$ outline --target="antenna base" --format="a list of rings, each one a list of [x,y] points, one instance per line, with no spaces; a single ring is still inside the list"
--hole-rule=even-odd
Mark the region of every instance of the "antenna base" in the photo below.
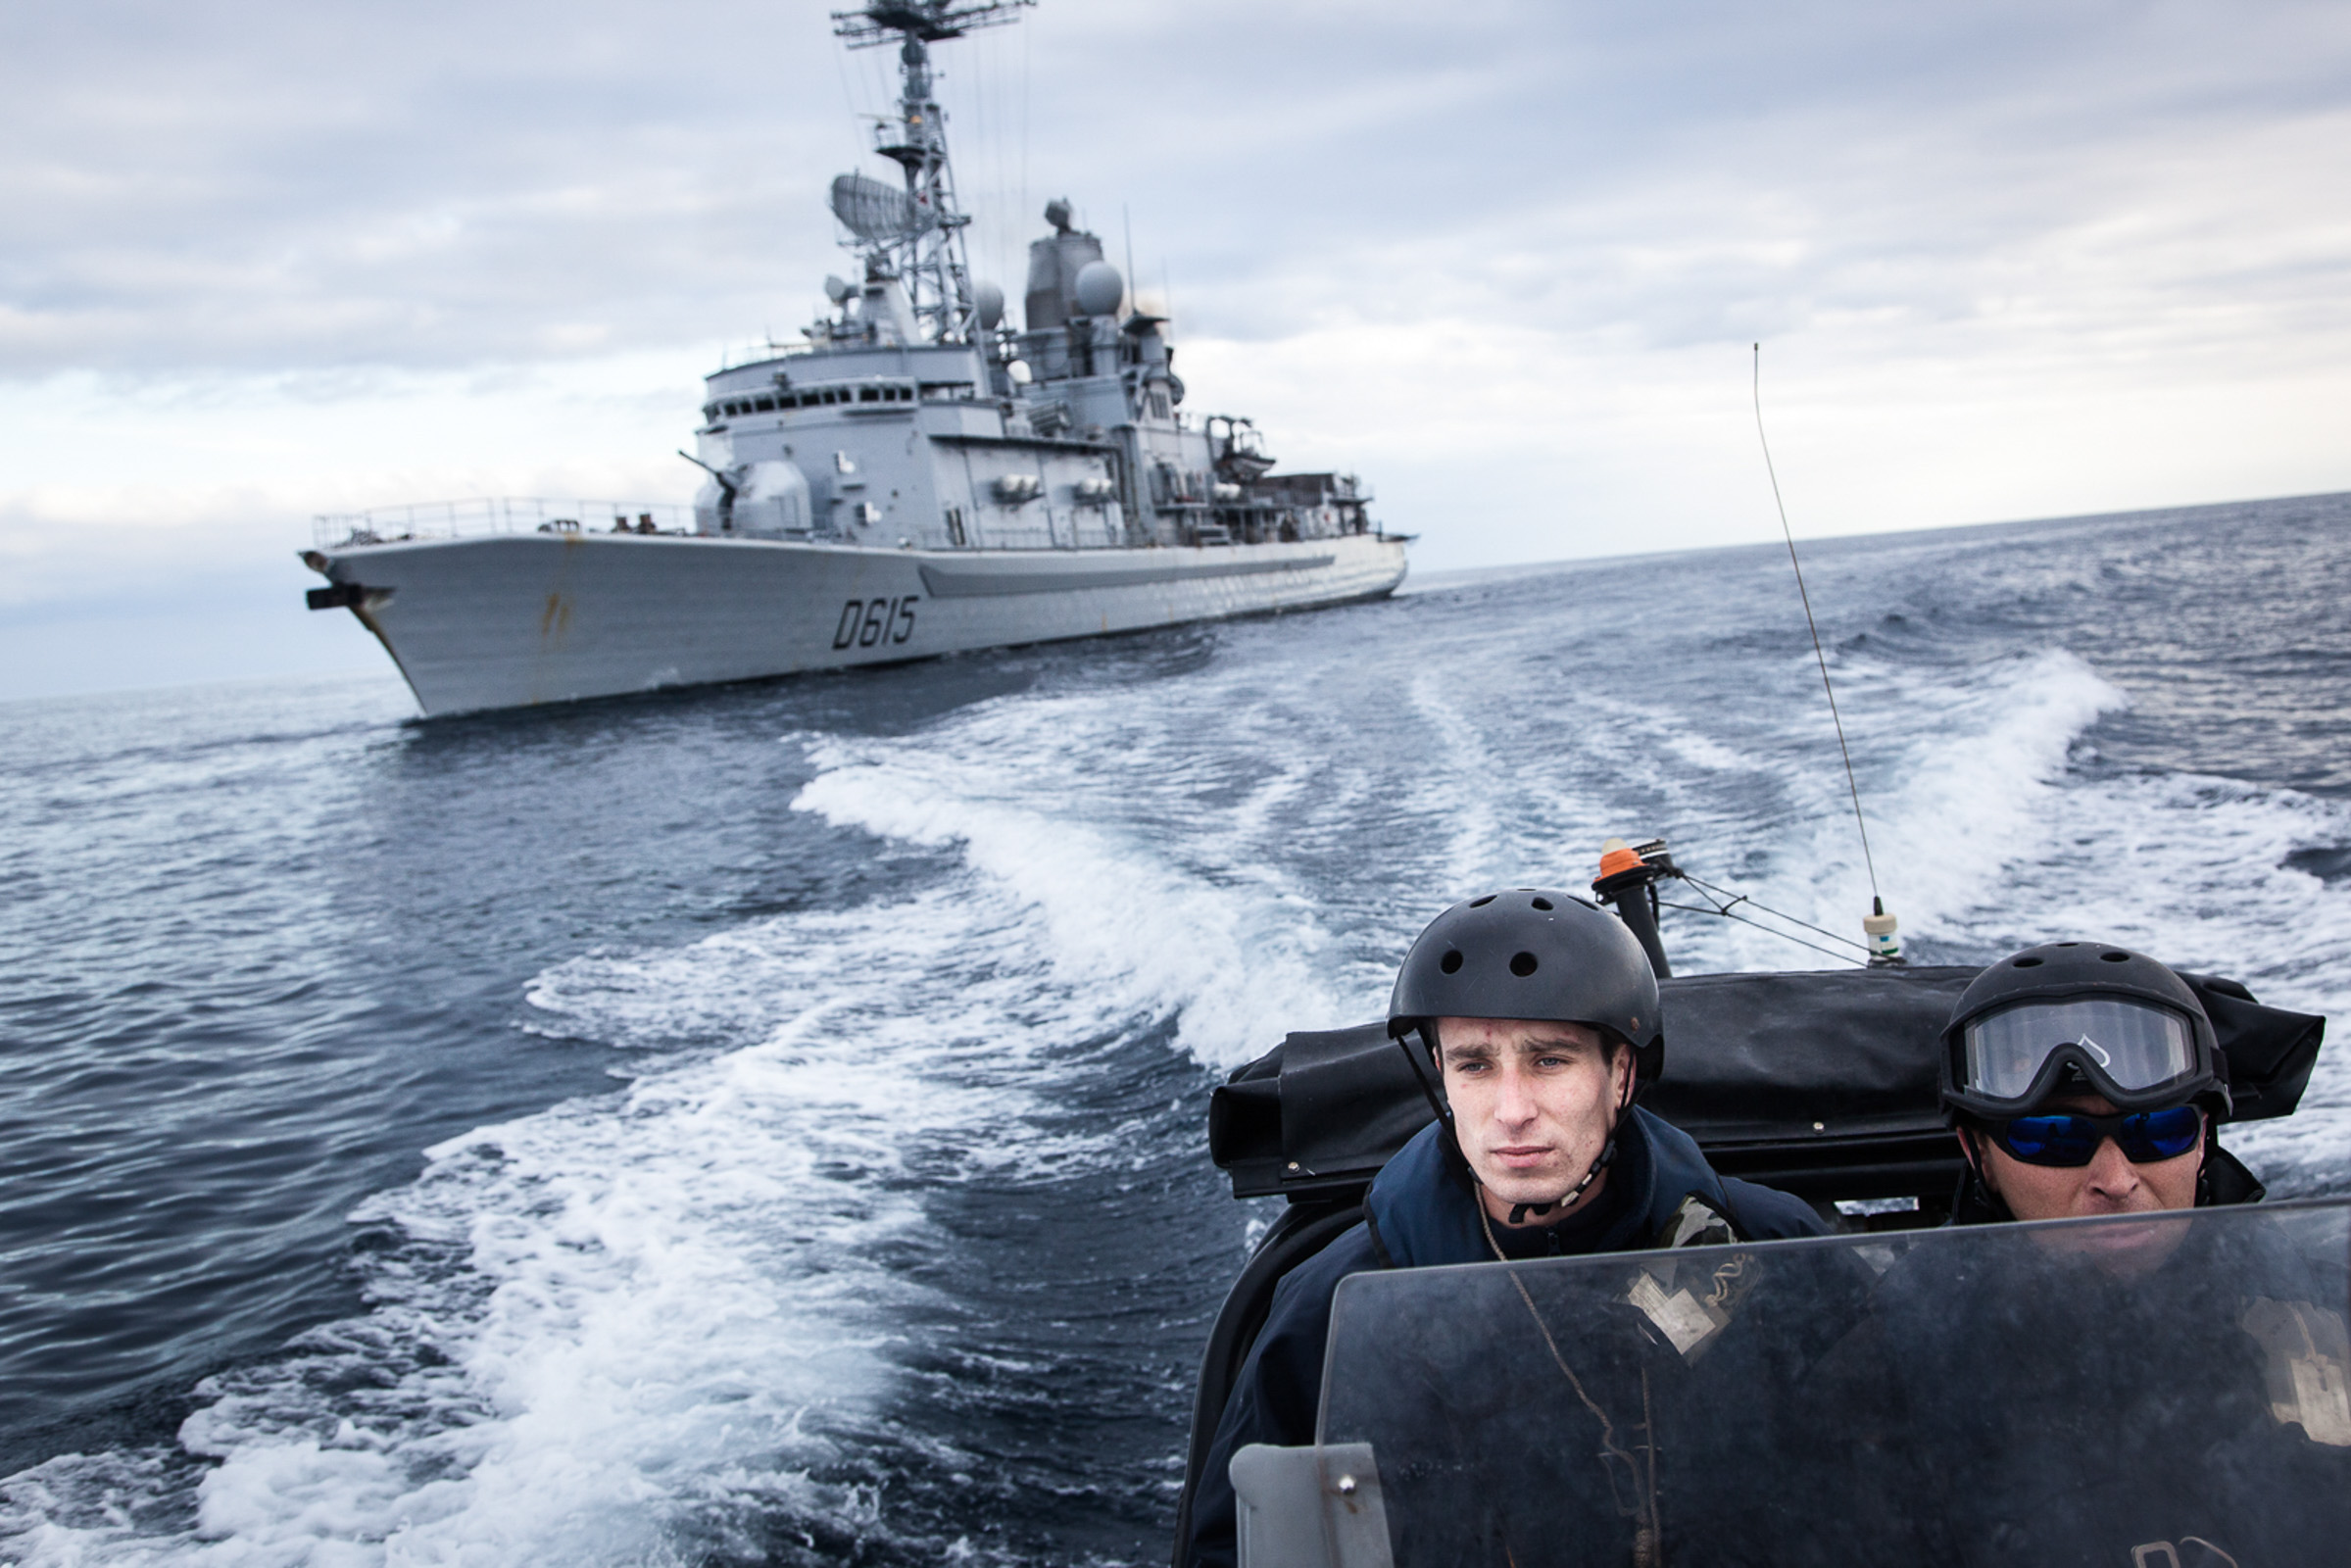
[[[1662,876],[1681,876],[1662,839],[1653,839],[1636,847],[1614,838],[1603,843],[1599,874],[1592,884],[1595,899],[1611,907],[1639,941],[1657,978],[1671,978],[1671,966],[1663,948],[1659,926],[1659,906],[1654,884]]]

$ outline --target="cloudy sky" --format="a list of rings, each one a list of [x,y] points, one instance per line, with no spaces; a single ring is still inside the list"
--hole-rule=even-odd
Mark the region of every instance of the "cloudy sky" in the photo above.
[[[2086,1],[1608,5],[1583,0],[1046,0],[1019,24],[943,46],[939,58],[979,270],[1015,286],[1045,200],[1065,193],[1172,314],[1192,409],[1254,414],[1286,465],[1360,470],[1428,569],[1774,538],[1748,397],[1755,340],[1780,471],[1799,535],[1871,531],[2351,489],[2351,6]],[[317,512],[481,494],[684,500],[698,476],[675,457],[718,356],[810,320],[840,257],[822,194],[890,92],[887,55],[844,53],[808,0],[413,0],[399,7],[270,0],[87,0],[0,10],[0,697],[201,678],[383,666],[348,616],[305,613],[297,552]]]

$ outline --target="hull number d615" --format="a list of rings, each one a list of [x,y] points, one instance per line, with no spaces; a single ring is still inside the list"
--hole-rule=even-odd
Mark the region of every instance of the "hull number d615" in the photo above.
[[[886,640],[892,644],[905,644],[912,634],[919,596],[908,595],[901,599],[849,600],[845,604],[832,645],[835,650],[845,650],[853,646],[870,648]]]

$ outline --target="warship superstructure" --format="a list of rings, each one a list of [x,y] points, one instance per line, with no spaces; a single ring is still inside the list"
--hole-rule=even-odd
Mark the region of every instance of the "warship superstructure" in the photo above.
[[[1021,327],[1006,323],[1003,289],[971,277],[929,48],[977,27],[1008,23],[1035,0],[881,0],[833,18],[850,48],[896,43],[902,95],[876,127],[875,151],[899,167],[896,181],[849,172],[833,180],[829,203],[856,257],[855,279],[827,278],[831,309],[796,342],[711,373],[692,455],[707,477],[692,507],[476,503],[322,517],[306,563],[330,582],[308,595],[313,609],[350,608],[390,652],[426,713],[440,714],[872,663],[1386,596],[1403,579],[1405,538],[1378,529],[1354,475],[1278,472],[1249,418],[1189,414],[1162,317],[1144,312],[1065,199],[1045,209],[1053,232],[1031,244]]]

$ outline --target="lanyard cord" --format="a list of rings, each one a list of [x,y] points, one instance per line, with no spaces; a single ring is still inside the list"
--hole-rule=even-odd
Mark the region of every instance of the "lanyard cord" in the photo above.
[[[1627,1509],[1619,1499],[1618,1509],[1637,1520],[1634,1568],[1657,1568],[1660,1537],[1656,1490],[1654,1434],[1649,1428],[1649,1392],[1646,1368],[1641,1369],[1643,1431],[1651,1431],[1644,1484],[1644,1467],[1617,1442],[1614,1424],[1604,1409],[1593,1399],[1566,1359],[1515,1268],[1506,1271],[1554,1362],[1586,1408],[1601,1425],[1601,1458],[1619,1460],[1642,1492],[1633,1508]],[[1498,1261],[1509,1262],[1495,1238],[1480,1188],[1473,1197],[1487,1243]],[[1604,1468],[1615,1494],[1614,1472]]]

